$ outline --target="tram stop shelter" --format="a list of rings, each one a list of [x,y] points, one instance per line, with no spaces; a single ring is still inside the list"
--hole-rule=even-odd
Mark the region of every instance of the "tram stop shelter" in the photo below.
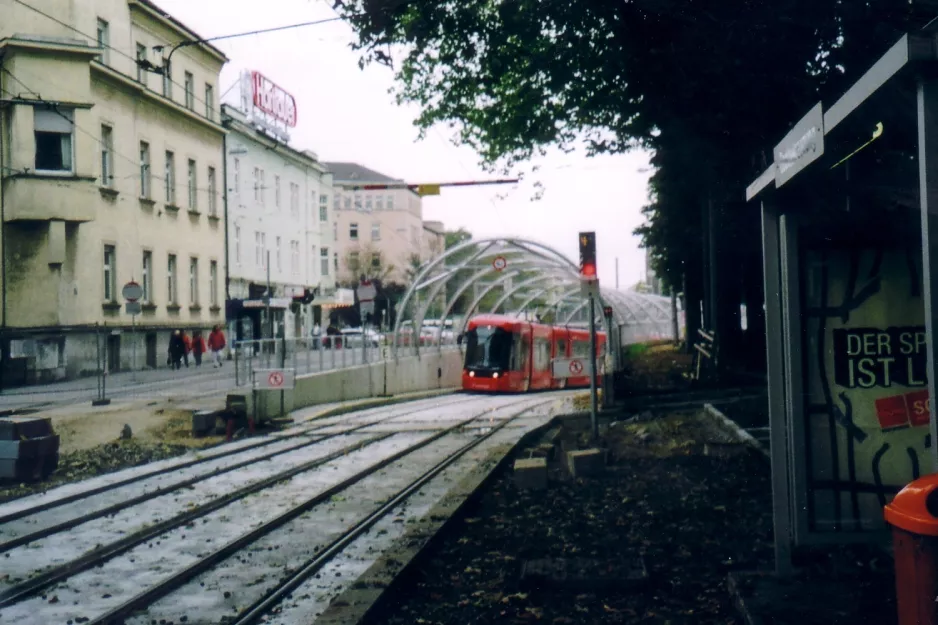
[[[935,24],[905,35],[833,104],[816,104],[774,148],[774,163],[747,188],[747,200],[761,209],[763,245],[776,573],[782,577],[793,573],[792,554],[799,547],[855,542],[889,543],[882,510],[896,492],[921,474],[936,471],[936,424],[927,399],[935,393],[936,353],[935,321],[938,308],[938,31]]]
[[[562,326],[588,327],[589,321],[588,299],[582,290],[578,266],[558,250],[539,242],[516,237],[494,237],[466,241],[454,246],[421,267],[399,304],[391,341],[395,357],[410,352],[420,355],[421,350],[443,349],[447,319],[454,322],[450,332],[457,335],[465,331],[470,317],[479,313],[499,313]],[[607,330],[610,345],[620,346],[652,340],[673,338],[676,316],[669,298],[656,295],[602,288],[595,306],[596,328]],[[430,318],[441,320],[433,328],[436,336],[422,342],[416,335]],[[605,366],[618,371],[620,350],[611,350]],[[603,308],[612,313],[604,319]]]

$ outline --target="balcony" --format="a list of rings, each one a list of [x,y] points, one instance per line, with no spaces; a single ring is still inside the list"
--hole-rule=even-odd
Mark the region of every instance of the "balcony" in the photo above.
[[[85,222],[94,220],[98,198],[96,179],[92,177],[68,176],[33,174],[17,174],[5,178],[4,199],[4,216],[6,222],[61,220],[67,222]]]

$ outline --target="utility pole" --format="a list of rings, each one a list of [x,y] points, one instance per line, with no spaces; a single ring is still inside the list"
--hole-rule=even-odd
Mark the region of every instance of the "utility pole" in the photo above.
[[[619,261],[618,257],[616,257],[615,262],[615,287],[617,291],[619,288]]]
[[[274,328],[270,305],[271,295],[270,263],[270,253],[269,249],[266,253],[266,281],[265,308],[267,317],[269,334],[271,339],[275,338],[273,328]]]

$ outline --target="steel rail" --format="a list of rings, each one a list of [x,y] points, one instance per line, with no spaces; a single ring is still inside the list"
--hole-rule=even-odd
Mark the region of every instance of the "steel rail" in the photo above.
[[[248,625],[256,622],[361,535],[426,484],[468,452],[492,436],[520,416],[551,401],[546,401],[526,408],[511,415],[486,433],[471,441],[428,470],[385,503],[362,519],[331,542],[315,556],[304,564],[277,587],[243,611],[236,620],[230,621],[228,625]]]
[[[442,430],[418,442],[375,463],[265,522],[251,531],[236,538],[207,556],[199,559],[188,566],[102,615],[91,620],[88,625],[121,625],[124,619],[177,589],[196,576],[220,563],[247,545],[272,532],[306,512],[367,477],[398,460],[458,430],[488,414],[491,410],[486,410],[481,413]]]
[[[126,536],[117,541],[93,550],[65,564],[49,569],[30,579],[14,586],[0,593],[0,608],[11,605],[21,600],[37,594],[50,586],[71,576],[100,564],[168,531],[187,524],[197,519],[277,483],[318,467],[366,446],[387,439],[395,433],[386,433],[342,448],[334,452],[272,476],[223,496]]]
[[[104,485],[0,516],[0,525],[67,504],[141,481],[214,460],[240,453],[255,450],[265,446],[295,438],[304,437],[326,428],[333,427],[333,423],[313,426],[294,433],[261,440],[256,444],[244,446],[217,454],[188,461],[139,474],[120,481]],[[354,432],[357,428],[331,435],[324,435],[320,438],[291,448],[246,461],[250,463],[257,462],[339,435]],[[223,467],[215,472],[205,475],[195,480],[206,479],[246,465],[242,462],[230,467]],[[391,414],[400,410],[401,406],[389,407],[384,414],[389,414],[386,418],[367,424],[374,425],[399,415]],[[170,492],[176,488],[168,489],[170,485],[157,491],[156,496]],[[7,543],[0,543],[0,554],[18,545],[7,547]],[[184,487],[196,482],[181,482],[178,487]],[[451,403],[456,404],[465,403],[461,400]],[[437,405],[425,410],[438,409]],[[335,415],[327,415],[319,418],[327,418]]]

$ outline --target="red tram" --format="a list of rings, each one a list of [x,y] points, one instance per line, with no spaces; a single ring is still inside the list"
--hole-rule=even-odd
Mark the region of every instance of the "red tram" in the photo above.
[[[589,330],[544,325],[501,315],[480,315],[470,319],[463,341],[466,347],[462,384],[463,390],[489,392],[524,392],[536,390],[589,387],[589,375],[559,379],[552,376],[552,360],[579,357],[589,359]],[[598,331],[596,345],[597,362],[605,350],[606,334]],[[601,385],[601,376],[597,375],[597,386]]]

